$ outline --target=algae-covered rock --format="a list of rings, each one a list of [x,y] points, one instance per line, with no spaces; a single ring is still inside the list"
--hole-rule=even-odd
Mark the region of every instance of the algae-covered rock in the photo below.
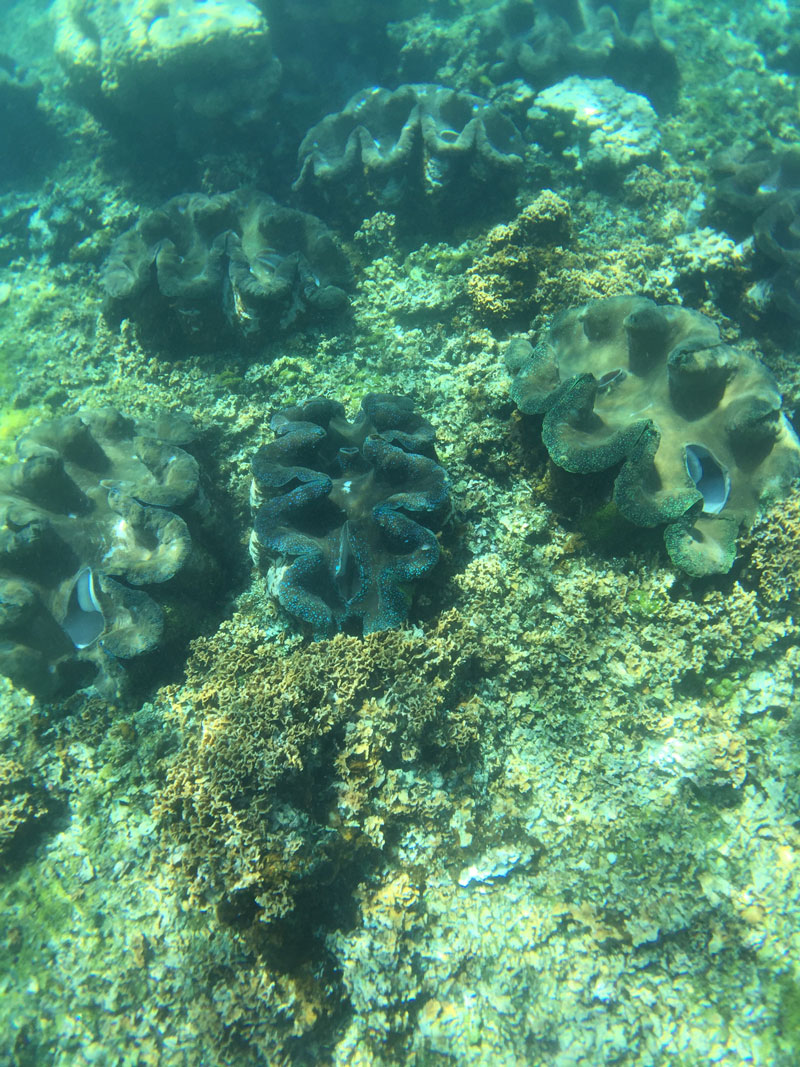
[[[361,637],[343,634],[291,649],[279,643],[261,642],[243,620],[226,622],[215,636],[199,638],[187,665],[186,683],[171,697],[197,709],[196,728],[184,733],[182,748],[156,801],[157,816],[176,848],[173,856],[187,877],[194,897],[216,907],[216,914],[244,933],[250,928],[276,939],[308,934],[308,908],[313,908],[321,924],[329,922],[360,879],[353,872],[367,871],[384,846],[383,826],[395,836],[403,823],[441,817],[432,805],[428,769],[441,781],[440,763],[477,742],[481,727],[469,698],[495,667],[495,652],[484,633],[451,611],[436,624],[416,633],[388,629]]]
[[[341,111],[327,116],[308,131],[299,148],[300,173],[293,187],[313,209],[340,216],[353,225],[377,210],[392,210],[408,225],[427,223],[448,230],[466,217],[489,214],[513,196],[521,175],[523,146],[514,124],[482,98],[434,84],[404,85],[394,91],[372,87],[354,95]]]
[[[573,228],[569,204],[550,190],[544,190],[510,222],[493,227],[485,237],[485,253],[478,256],[466,272],[467,290],[476,313],[489,322],[521,323],[529,322],[535,310],[535,284],[541,271],[557,260],[570,240]]]
[[[137,225],[117,238],[102,269],[102,282],[107,295],[107,312],[113,318],[131,317],[147,334],[209,348],[229,335],[240,338],[263,336],[266,331],[287,330],[308,318],[324,320],[348,307],[348,299],[343,288],[351,285],[350,263],[332,234],[316,217],[278,204],[270,197],[250,189],[208,197],[202,194],[186,194],[171,199],[160,208],[143,214]]]
[[[554,147],[565,157],[571,159],[576,169],[603,178],[623,176],[626,172],[643,163],[651,162],[658,156],[660,141],[656,112],[645,97],[622,89],[609,79],[587,79],[573,76],[538,93],[527,116],[541,145]]]
[[[92,681],[118,682],[117,658],[127,659],[154,649],[162,639],[164,612],[148,590],[170,580],[186,567],[194,551],[188,523],[175,509],[189,517],[203,507],[197,461],[176,442],[185,438],[182,420],[163,418],[156,424],[137,422],[107,408],[65,416],[37,425],[17,441],[17,462],[0,476],[0,673],[43,699],[69,692]]]
[[[529,353],[512,385],[512,396],[523,412],[544,414],[542,437],[554,463],[574,473],[591,473],[622,464],[613,493],[621,513],[642,527],[666,523],[665,539],[672,561],[694,576],[728,571],[736,558],[736,537],[742,523],[753,519],[763,503],[782,494],[800,470],[800,445],[781,409],[781,397],[769,370],[747,353],[721,343],[716,325],[703,314],[679,307],[657,305],[642,296],[622,296],[592,302],[564,313],[553,325],[545,341]],[[512,358],[520,363],[517,343]]]
[[[450,510],[447,475],[435,459],[433,426],[413,410],[411,398],[372,393],[364,398],[358,417],[349,423],[341,404],[320,397],[280,413],[271,420],[278,439],[260,449],[253,460],[254,533],[251,542],[254,558],[276,560],[275,591],[283,607],[311,628],[317,638],[329,635],[346,626],[359,625],[365,633],[399,626],[407,616],[410,584],[426,575],[438,563],[439,549],[436,533]]]
[[[154,140],[163,140],[165,149],[178,145],[189,149],[254,126],[266,117],[281,69],[272,55],[267,24],[258,8],[245,0],[199,0],[190,4],[182,0],[57,0],[53,7],[56,54],[66,72],[68,86],[74,95],[114,132],[123,137],[137,131],[146,134],[148,148]]]
[[[51,802],[43,786],[30,775],[19,761],[0,754],[0,870],[4,870],[13,851],[25,843],[25,839],[31,840],[36,823],[41,824],[48,814]]]

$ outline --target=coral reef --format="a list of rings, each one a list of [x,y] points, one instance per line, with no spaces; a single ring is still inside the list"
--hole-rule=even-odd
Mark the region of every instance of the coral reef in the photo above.
[[[508,81],[519,76],[535,87],[551,84],[568,74],[589,77],[608,74],[625,87],[643,93],[658,106],[667,106],[673,102],[678,83],[678,70],[672,50],[654,33],[650,0],[635,0],[606,4],[591,0],[574,0],[566,5],[554,0],[536,3],[531,0],[504,0],[497,13],[508,35],[499,48],[499,62],[491,69],[494,81]]]
[[[121,3],[109,3],[104,0],[58,0],[53,6],[56,54],[65,71],[70,92],[124,142],[140,147],[137,135],[146,135],[148,151],[159,145],[166,150],[192,150],[252,129],[266,117],[281,69],[271,52],[267,23],[256,6],[244,0],[203,0],[189,5],[178,0],[125,0]]]
[[[172,579],[139,587],[164,609],[164,633],[156,650],[124,661],[124,700],[101,670],[95,685],[43,702],[0,675],[0,1064],[287,1067],[663,1065],[794,1066],[800,1041],[800,676],[797,495],[789,495],[754,520],[730,573],[692,581],[666,558],[662,529],[627,522],[611,497],[621,463],[591,476],[570,473],[549,459],[538,418],[515,411],[501,359],[506,336],[544,330],[562,310],[631,291],[708,314],[724,343],[680,352],[680,368],[734,343],[748,285],[783,268],[755,245],[751,215],[706,211],[714,150],[797,138],[797,80],[764,67],[793,48],[791,5],[659,0],[652,17],[673,36],[682,74],[681,110],[661,121],[663,153],[609,181],[558,158],[561,142],[529,143],[526,113],[539,93],[574,73],[649,94],[670,81],[656,45],[625,68],[624,47],[650,15],[643,0],[500,0],[259,0],[286,76],[266,106],[253,79],[253,124],[222,126],[163,95],[163,114],[109,117],[110,133],[72,100],[52,52],[49,0],[3,5],[4,48],[43,79],[38,108],[64,137],[41,179],[32,170],[0,197],[0,460],[33,420],[108,404],[146,425],[159,409],[191,411],[202,477],[231,493],[208,507],[232,570],[214,584],[200,553],[208,530],[178,505],[161,507],[190,523],[193,554]],[[238,307],[226,258],[219,287],[197,305],[148,290],[152,316],[115,325],[102,315],[98,268],[116,236],[173,195],[197,189],[211,198],[251,183],[286,203],[303,134],[363,86],[429,82],[476,94],[514,122],[526,143],[517,197],[452,219],[443,193],[441,219],[370,202],[347,251],[358,269],[348,314],[322,322],[315,309],[280,327],[295,298],[262,312],[242,296],[253,262],[242,263]],[[436,427],[436,452],[455,502],[435,571],[414,586],[414,606],[403,626],[365,634],[359,617],[319,641],[271,595],[282,570],[251,571],[246,554],[252,455],[274,437],[268,417],[308,396],[336,397],[352,420],[363,395],[405,393]],[[718,408],[692,418],[677,471],[706,498],[676,520],[690,529],[702,506],[719,507],[729,486],[698,447],[717,431]],[[762,349],[790,412],[800,396],[800,343],[785,315],[771,314],[747,327],[779,332]],[[101,584],[85,571],[75,584],[68,631],[82,643],[97,631]],[[334,568],[347,594],[359,578],[348,526]],[[188,313],[185,347],[179,309],[198,310],[212,350],[202,352]],[[617,385],[598,371],[598,423]],[[89,682],[98,664],[70,642],[70,654]],[[725,385],[721,408],[753,367],[747,361]],[[570,54],[577,66],[536,73],[536,64]],[[134,0],[104,1],[110,19],[131,14]],[[510,350],[515,371],[532,357],[520,337]],[[628,414],[644,422],[664,399],[657,379],[652,409]],[[742,487],[735,467],[721,521]],[[188,23],[213,5],[181,2]],[[494,200],[491,186],[471,184],[474,199]],[[208,69],[224,94],[230,70]],[[563,144],[574,149],[572,119],[565,115]],[[87,515],[70,508],[74,530],[86,529]],[[180,9],[168,0],[149,21]]]
[[[615,483],[614,498],[623,516],[644,527],[668,523],[664,537],[672,560],[694,576],[728,571],[735,560],[737,534],[742,522],[752,520],[762,504],[782,494],[800,470],[800,444],[781,410],[781,398],[770,372],[747,353],[721,343],[715,323],[699,313],[673,306],[660,307],[644,297],[624,296],[593,302],[565,312],[554,324],[546,341],[531,353],[512,384],[512,396],[523,412],[544,414],[542,437],[553,461],[576,474],[600,471],[625,461]],[[520,353],[517,344],[511,357],[519,367]]]
[[[756,150],[740,161],[722,155],[716,159],[717,182],[712,211],[734,235],[741,238],[752,234],[762,262],[753,265],[754,274],[761,276],[751,291],[751,303],[762,309],[771,304],[795,320],[800,320],[800,237],[800,149],[795,146],[774,150]]]
[[[341,216],[354,225],[378,210],[392,210],[405,225],[432,225],[447,231],[464,218],[490,214],[503,206],[514,193],[521,175],[523,144],[513,123],[480,97],[432,84],[413,84],[396,89],[370,88],[354,95],[341,111],[329,115],[307,132],[298,153],[300,172],[294,187],[303,200],[320,213]]]
[[[569,243],[572,227],[570,208],[567,202],[549,190],[545,190],[509,223],[496,226],[490,230],[485,239],[486,253],[478,257],[467,272],[467,289],[477,315],[494,322],[528,325],[535,308],[534,284],[544,264],[557,259],[560,250]]]
[[[744,574],[758,589],[763,600],[774,609],[788,603],[795,606],[800,598],[800,496],[796,491],[792,496],[775,504],[768,512],[757,521],[743,539],[742,545],[747,562]]]
[[[287,330],[307,318],[324,319],[345,310],[349,302],[342,287],[351,285],[351,266],[331,232],[315,217],[277,204],[272,198],[248,189],[209,197],[201,194],[188,194],[173,198],[157,210],[145,213],[134,228],[118,237],[103,267],[102,278],[110,318],[132,317],[144,332],[195,347],[211,347],[229,332],[240,338],[258,338],[268,331]]]
[[[440,17],[425,15],[390,26],[390,33],[399,50],[401,75],[412,80],[441,80],[467,89],[482,81],[500,85],[520,79],[539,90],[570,75],[589,77],[609,76],[625,88],[644,94],[659,110],[673,106],[680,78],[673,50],[654,30],[650,0],[625,0],[609,4],[590,0],[571,0],[567,4],[552,0],[503,0],[482,11],[470,12],[448,24]]]
[[[578,170],[597,180],[622,179],[629,170],[639,165],[653,162],[658,157],[660,141],[656,113],[645,97],[622,89],[609,79],[586,79],[573,76],[538,93],[528,115],[533,134],[539,143],[558,152]]]
[[[433,426],[415,412],[410,398],[385,394],[366,395],[354,422],[347,421],[343,405],[322,397],[285,410],[271,419],[277,440],[262,447],[253,459],[254,532],[251,543],[255,559],[276,558],[274,590],[282,606],[321,638],[345,627],[359,626],[366,633],[400,625],[408,613],[408,585],[428,574],[440,559],[436,532],[449,513],[448,480],[435,458]]]
[[[0,636],[0,672],[41,698],[52,698],[93,682],[112,688],[121,684],[119,661],[153,650],[162,639],[163,611],[149,593],[198,561],[199,550],[183,517],[201,517],[204,507],[197,461],[177,443],[191,436],[186,420],[166,415],[153,423],[135,422],[110,409],[97,409],[40,423],[17,440],[17,462],[3,472],[0,482]]]
[[[296,966],[297,948],[346,921],[353,911],[356,886],[379,861],[388,837],[394,841],[407,825],[433,828],[450,807],[442,782],[442,771],[478,743],[480,702],[473,699],[477,679],[482,687],[497,660],[496,650],[478,630],[451,612],[424,632],[383,631],[360,638],[343,635],[292,650],[268,643],[241,617],[224,624],[215,637],[196,641],[184,686],[163,691],[160,698],[184,723],[184,744],[157,799],[157,817],[195,903],[215,906],[218,918],[232,927],[254,953],[260,982],[278,982],[283,1006],[271,999],[259,1009],[269,1013],[273,1038],[290,1024],[296,1036],[310,1031],[318,1016],[337,1009],[338,983],[332,972],[318,971],[313,979]],[[232,1022],[234,1033],[247,1041],[252,1025],[242,990]]]
[[[20,845],[23,837],[30,839],[34,825],[47,816],[51,804],[43,787],[36,783],[17,760],[0,755],[0,870],[4,869],[11,851]]]

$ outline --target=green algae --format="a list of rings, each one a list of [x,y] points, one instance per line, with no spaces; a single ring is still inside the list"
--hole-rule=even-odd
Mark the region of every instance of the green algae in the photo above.
[[[643,588],[631,590],[626,597],[626,604],[633,615],[648,619],[655,618],[664,613],[669,605],[669,600],[665,595],[653,592]]]

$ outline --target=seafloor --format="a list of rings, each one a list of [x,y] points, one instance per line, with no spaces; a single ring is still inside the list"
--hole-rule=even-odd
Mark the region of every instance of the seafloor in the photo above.
[[[570,238],[508,293],[493,289],[489,225],[465,226],[443,241],[399,232],[385,211],[342,239],[357,269],[351,317],[332,328],[311,325],[244,349],[172,355],[104,319],[99,269],[113,239],[135,221],[140,205],[156,206],[194,181],[208,193],[263,179],[246,155],[204,160],[188,177],[134,167],[92,116],[65,97],[52,59],[50,14],[42,2],[4,6],[4,48],[44,77],[42,101],[61,139],[37,173],[16,175],[0,197],[1,448],[7,460],[19,433],[38,420],[103,404],[143,418],[164,409],[191,413],[228,552],[226,584],[191,636],[117,699],[88,690],[48,704],[1,680],[0,1063],[18,1065],[463,1064],[504,1065],[793,1065],[800,1055],[800,709],[797,698],[800,514],[796,491],[755,522],[731,574],[693,581],[670,563],[661,536],[608,515],[611,478],[586,482],[549,462],[534,419],[521,418],[510,399],[502,346],[514,329],[534,338],[558,311],[596,297],[635,291],[705,312],[726,338],[759,353],[777,377],[790,416],[800,397],[798,330],[734,313],[753,279],[743,246],[707,228],[687,242],[686,224],[709,189],[709,159],[729,144],[756,144],[769,129],[797,142],[798,79],[764,62],[764,46],[789,25],[786,5],[661,3],[653,7],[674,45],[683,83],[677,107],[660,116],[662,156],[608,189],[556,171],[522,188],[507,224],[550,187],[570,217]],[[450,475],[455,513],[441,534],[442,563],[417,589],[403,629],[311,642],[277,605],[248,558],[250,457],[272,435],[268,419],[283,406],[320,393],[341,400],[352,415],[368,391],[408,393],[436,429],[438,458]],[[248,877],[228,857],[258,851],[258,820],[220,810],[220,782],[258,758],[258,805],[282,805],[286,844],[261,843],[259,896],[238,908]],[[512,328],[494,297],[511,299],[519,320]]]

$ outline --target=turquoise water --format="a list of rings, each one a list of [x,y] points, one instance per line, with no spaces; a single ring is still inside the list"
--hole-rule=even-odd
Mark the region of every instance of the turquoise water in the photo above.
[[[800,22],[791,5],[442,0],[210,3],[63,0],[0,4],[0,1065],[532,1065],[794,1065],[800,1040],[800,816],[798,400],[800,396],[797,124]]]

